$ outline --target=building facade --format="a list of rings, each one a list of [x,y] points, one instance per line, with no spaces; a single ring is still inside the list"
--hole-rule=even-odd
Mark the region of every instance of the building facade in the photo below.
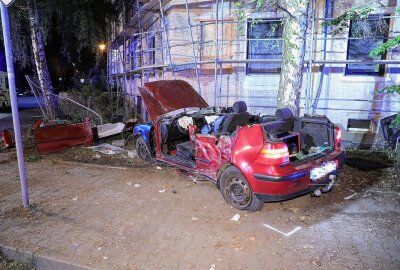
[[[274,7],[268,7],[261,12],[245,7],[245,12],[248,16],[243,20],[238,20],[238,7],[235,1],[217,0],[213,1],[201,0],[172,0],[168,1],[154,0],[147,1],[131,0],[121,8],[119,20],[111,23],[108,44],[108,81],[132,100],[136,112],[146,117],[146,113],[137,89],[150,80],[183,79],[191,84],[211,106],[230,106],[237,100],[245,100],[251,114],[273,114],[276,108],[276,97],[279,85],[282,48],[282,19],[286,13]],[[383,143],[379,119],[400,112],[400,95],[379,93],[380,89],[400,82],[400,49],[396,48],[382,56],[376,57],[368,56],[371,49],[400,34],[400,14],[395,13],[400,6],[400,1],[394,0],[379,1],[374,11],[363,21],[351,20],[341,29],[325,24],[355,6],[371,5],[372,0],[311,0],[307,38],[307,47],[302,88],[301,113],[324,114],[344,130],[343,141],[347,146],[360,144],[367,145]]]

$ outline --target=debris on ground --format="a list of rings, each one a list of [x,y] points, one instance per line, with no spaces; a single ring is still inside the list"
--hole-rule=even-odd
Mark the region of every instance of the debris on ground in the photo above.
[[[159,189],[159,193],[164,193],[165,191],[165,189],[161,189],[160,191]]]
[[[240,217],[240,213],[239,215],[238,213],[236,214],[229,220],[234,221],[239,221],[241,216]]]
[[[113,141],[112,141],[111,145],[116,146],[114,147],[119,147],[121,148],[125,146],[125,140],[115,140]]]
[[[349,200],[356,196],[357,195],[359,194],[357,193],[355,193],[349,196],[344,198],[344,200]]]
[[[137,188],[141,187],[141,185],[139,184],[135,184],[134,187]]]
[[[133,159],[137,158],[137,152],[135,151],[128,151],[128,158]]]
[[[210,268],[208,269],[211,270],[216,270],[215,265],[216,264],[211,264]]]
[[[88,148],[101,153],[108,155],[113,155],[123,153],[127,151],[125,149],[118,147],[105,143],[94,146],[88,147]]]
[[[162,170],[162,168],[158,166],[155,168],[158,170]]]
[[[175,194],[178,192],[174,189],[172,189],[172,193]]]

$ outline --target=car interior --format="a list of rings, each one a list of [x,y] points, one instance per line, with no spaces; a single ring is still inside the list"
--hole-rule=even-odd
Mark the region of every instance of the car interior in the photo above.
[[[188,125],[192,124],[197,126],[196,133],[201,133],[204,126],[214,124],[207,121],[210,116],[224,116],[223,123],[216,129],[210,129],[209,135],[216,136],[234,136],[238,126],[242,126],[256,124],[261,124],[270,140],[277,140],[284,141],[288,147],[291,161],[297,160],[300,152],[304,156],[308,154],[311,147],[323,147],[333,145],[330,130],[326,129],[327,125],[317,121],[317,125],[302,125],[304,117],[294,117],[292,111],[288,108],[277,109],[274,116],[268,115],[252,115],[247,112],[247,104],[243,101],[238,101],[233,104],[232,108],[228,108],[225,113],[214,114],[209,111],[207,113],[197,112],[188,114],[184,113],[169,117],[165,117],[162,121],[161,128],[162,151],[165,158],[172,159],[176,162],[189,166],[195,166],[194,149],[189,137]],[[315,124],[314,121],[307,118],[309,124]]]

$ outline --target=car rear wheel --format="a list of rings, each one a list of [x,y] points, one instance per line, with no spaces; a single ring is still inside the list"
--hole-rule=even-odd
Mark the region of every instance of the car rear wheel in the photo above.
[[[230,166],[221,174],[220,179],[220,190],[224,199],[230,204],[234,207],[240,210],[257,211],[262,210],[263,204],[254,194],[251,189],[251,188],[246,179],[240,171],[234,166]]]
[[[152,160],[151,153],[147,145],[142,137],[138,137],[136,140],[136,149],[138,157],[142,159],[143,160],[147,161],[151,161]]]

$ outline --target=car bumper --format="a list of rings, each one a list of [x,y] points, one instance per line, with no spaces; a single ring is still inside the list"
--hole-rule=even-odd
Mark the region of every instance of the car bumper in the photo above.
[[[255,194],[260,201],[269,202],[281,201],[294,198],[311,192],[319,188],[323,188],[331,183],[333,179],[336,179],[344,163],[345,157],[345,152],[343,151],[330,160],[335,161],[337,160],[337,170],[328,174],[323,178],[313,182],[310,178],[310,168],[309,168],[289,174],[280,176],[274,176],[258,173],[254,173],[251,175],[257,187],[254,191]]]

